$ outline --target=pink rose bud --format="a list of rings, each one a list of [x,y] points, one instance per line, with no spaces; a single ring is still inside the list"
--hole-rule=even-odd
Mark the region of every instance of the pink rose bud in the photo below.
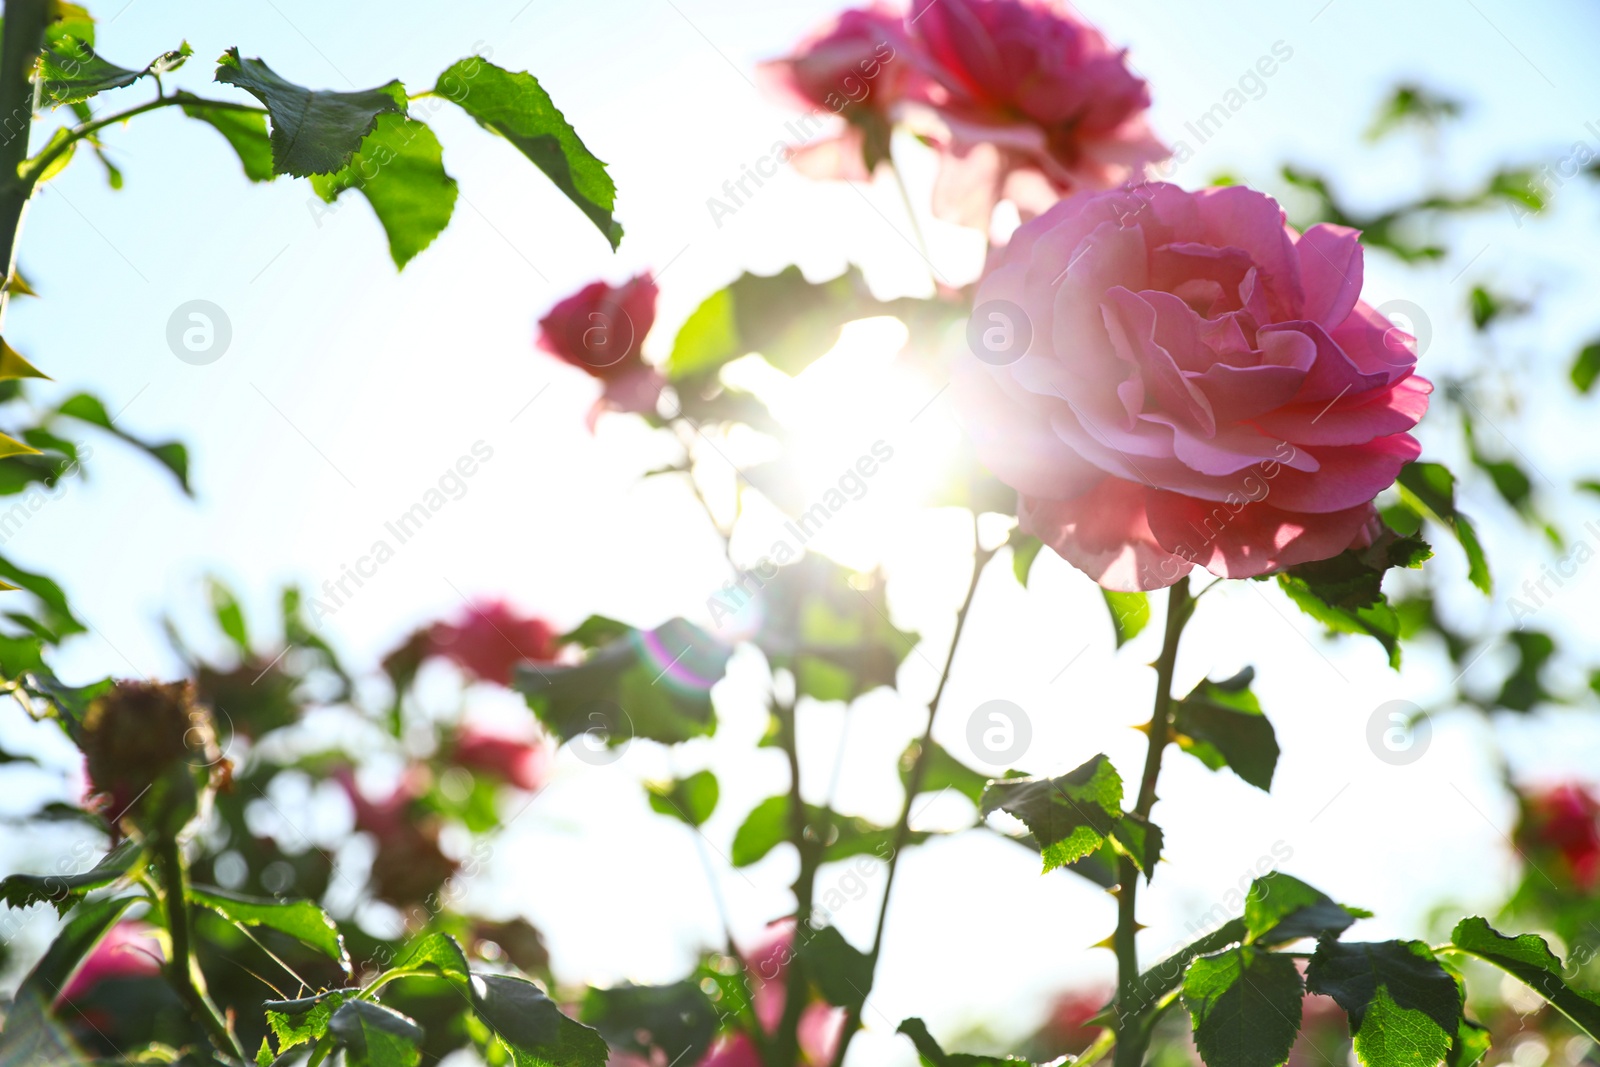
[[[601,398],[589,415],[591,430],[599,414],[606,410],[652,413],[665,380],[642,359],[640,346],[655,320],[658,289],[647,272],[617,287],[597,280],[556,304],[539,323],[538,347],[605,383]]]
[[[986,229],[997,200],[1013,200],[1026,219],[1069,192],[1104,190],[1141,175],[1143,167],[1170,154],[1148,127],[1149,88],[1096,28],[1082,21],[1064,0],[914,0],[909,25],[915,49],[934,88],[926,97],[936,122],[922,131],[942,147],[944,157],[934,193],[934,212],[954,222]]]
[[[978,288],[967,336],[972,353],[956,361],[957,400],[980,460],[1018,492],[1021,525],[1107,589],[1144,590],[1171,585],[1197,564],[1224,578],[1254,577],[1369,544],[1377,521],[1372,501],[1420,451],[1409,431],[1425,413],[1432,384],[1414,374],[1415,344],[1360,298],[1364,263],[1356,230],[1324,224],[1296,234],[1273,199],[1240,186],[1188,192],[1168,184],[1145,184],[1068,199],[1019,229]]]

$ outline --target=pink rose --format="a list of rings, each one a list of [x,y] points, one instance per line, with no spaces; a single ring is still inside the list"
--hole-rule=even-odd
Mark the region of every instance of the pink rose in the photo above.
[[[762,64],[757,70],[771,92],[809,114],[799,132],[810,135],[812,123],[825,112],[845,119],[844,129],[835,135],[812,140],[789,151],[788,159],[803,173],[813,178],[867,180],[874,165],[886,156],[893,113],[911,85],[923,79],[917,65],[912,61],[902,13],[879,4],[867,8],[847,10],[801,42],[790,56]]]
[[[783,1014],[787,992],[788,967],[794,956],[794,920],[788,919],[771,924],[758,944],[744,953],[746,977],[751,988],[754,1012],[763,1030],[769,1034],[776,1032]],[[800,1018],[798,1035],[803,1064],[817,1065],[830,1063],[836,1050],[843,1024],[843,1011],[821,1002],[807,1004]],[[742,1033],[721,1036],[696,1067],[761,1067],[761,1060],[748,1037]]]
[[[89,954],[57,998],[57,1005],[72,1005],[83,1001],[103,982],[114,979],[154,977],[159,975],[164,961],[162,949],[151,928],[139,921],[122,921],[113,926]]]
[[[437,622],[428,632],[428,654],[447,658],[478,679],[503,685],[511,684],[515,665],[525,661],[549,662],[557,653],[556,632],[550,624],[537,617],[522,615],[502,600],[484,600],[469,605],[461,621],[454,623]]]
[[[652,414],[665,379],[642,359],[640,346],[655,320],[658,289],[648,273],[642,273],[617,288],[597,280],[556,304],[539,323],[538,345],[547,352],[584,371],[603,383],[602,395],[588,416],[591,431],[600,414],[608,410]]]
[[[981,461],[1018,492],[1021,525],[1108,589],[1137,590],[1169,586],[1196,564],[1224,577],[1253,577],[1369,544],[1378,520],[1371,501],[1420,450],[1409,431],[1425,412],[1432,384],[1414,374],[1415,342],[1360,299],[1364,264],[1356,230],[1323,224],[1297,235],[1271,197],[1241,187],[1213,188],[1191,193],[1161,183],[1072,198],[1020,228],[979,287],[968,335],[974,354],[956,361],[957,399]]]
[[[1107,189],[1138,176],[1144,165],[1169,155],[1145,121],[1150,98],[1146,83],[1128,68],[1123,52],[1112,47],[1097,29],[1079,19],[1065,0],[914,0],[909,26],[919,56],[935,86],[927,97],[938,123],[921,131],[939,143],[945,155],[934,193],[934,213],[952,221],[987,230],[995,203],[1002,198],[1012,200],[1027,219],[1071,191]]]
[[[356,828],[374,836],[377,848],[369,878],[374,895],[402,907],[429,899],[457,869],[457,864],[443,853],[439,845],[440,825],[438,818],[419,814],[418,802],[428,790],[428,772],[424,766],[409,766],[393,793],[376,802],[365,797],[349,767],[337,767],[332,776],[351,802]]]
[[[495,733],[468,725],[459,732],[450,751],[450,762],[464,769],[485,773],[527,791],[534,792],[541,788],[545,781],[549,765],[549,753],[547,747],[535,739],[518,738]]]

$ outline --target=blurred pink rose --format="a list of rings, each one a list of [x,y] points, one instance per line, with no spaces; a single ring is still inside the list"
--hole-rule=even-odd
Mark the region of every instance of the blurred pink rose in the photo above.
[[[820,179],[866,180],[876,163],[886,156],[894,112],[911,86],[924,78],[911,56],[902,12],[882,4],[847,10],[799,43],[792,55],[762,64],[758,72],[769,89],[786,102],[808,113],[800,122],[799,132],[810,138],[813,124],[826,113],[845,119],[844,129],[833,135],[809,140],[788,149],[788,158],[803,174]]]
[[[103,982],[113,979],[151,977],[159,976],[164,960],[162,949],[151,928],[138,921],[122,921],[113,926],[89,954],[57,998],[57,1006],[72,1005],[82,1001]]]
[[[590,429],[604,410],[653,413],[665,379],[642,359],[641,344],[655,321],[658,288],[648,273],[642,273],[617,288],[597,280],[556,304],[539,323],[538,347],[602,381],[603,393],[589,415]]]
[[[439,845],[440,824],[436,817],[419,816],[415,803],[426,793],[429,778],[427,768],[414,764],[403,776],[394,791],[377,802],[365,797],[349,767],[338,767],[331,776],[341,786],[352,806],[356,828],[375,837],[377,849],[370,874],[372,892],[379,898],[401,907],[425,901],[456,873],[457,863],[444,854]]]
[[[1082,1052],[1094,1042],[1104,1028],[1089,1022],[1102,1012],[1115,994],[1115,990],[1109,989],[1071,990],[1058,996],[1052,1003],[1049,1015],[1040,1035],[1049,1054],[1066,1054],[1075,1055]]]
[[[1190,193],[1164,183],[1071,198],[1020,229],[978,289],[968,339],[973,353],[956,361],[957,398],[980,459],[1018,493],[1021,525],[1108,589],[1135,590],[1169,586],[1196,564],[1224,577],[1250,577],[1368,545],[1378,523],[1372,501],[1420,451],[1409,431],[1425,412],[1432,385],[1414,374],[1415,342],[1360,299],[1364,264],[1356,230],[1323,224],[1297,235],[1271,197],[1238,186]]]
[[[478,679],[503,685],[511,684],[514,666],[524,661],[549,662],[557,653],[556,632],[551,625],[539,617],[522,615],[503,600],[489,599],[469,604],[459,622],[437,622],[428,632],[428,653],[449,659]]]
[[[945,154],[934,193],[934,213],[952,221],[987,230],[995,203],[1003,197],[1015,203],[1026,220],[1069,192],[1105,190],[1141,175],[1143,165],[1166,158],[1169,150],[1154,136],[1145,119],[1150,100],[1147,84],[1128,68],[1123,51],[1113,48],[1098,30],[1080,19],[1065,0],[914,0],[909,25],[915,49],[934,85],[927,97],[935,124],[919,123]]]
[[[759,942],[744,954],[747,978],[751,988],[754,1011],[761,1026],[769,1034],[775,1032],[782,1018],[787,990],[788,966],[794,955],[794,921],[790,918],[770,925]],[[830,1063],[837,1048],[844,1019],[844,1011],[819,1001],[807,1005],[800,1018],[798,1037],[804,1065],[820,1065]],[[721,1037],[696,1067],[761,1067],[761,1061],[749,1039],[743,1033]]]
[[[1529,812],[1533,838],[1536,843],[1559,850],[1577,886],[1587,892],[1600,885],[1600,802],[1579,784],[1565,784],[1534,795],[1529,800]]]
[[[541,788],[545,781],[549,766],[549,749],[539,739],[525,739],[492,732],[479,727],[466,726],[457,734],[449,754],[450,763],[468,770],[489,774],[521,789],[532,792]]]

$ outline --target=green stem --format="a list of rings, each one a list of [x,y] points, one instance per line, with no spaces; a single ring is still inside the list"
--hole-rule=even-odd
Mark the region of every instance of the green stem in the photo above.
[[[798,671],[791,671],[795,674],[796,694],[786,705],[775,702],[774,710],[779,720],[778,740],[787,758],[790,771],[790,837],[799,854],[800,868],[793,889],[796,899],[794,940],[787,966],[784,1007],[777,1029],[767,1050],[766,1067],[795,1067],[799,1054],[798,1032],[800,1020],[808,999],[809,989],[798,954],[799,943],[812,917],[815,879],[820,866],[827,835],[827,827],[818,827],[809,835],[801,787],[795,711],[798,700]]]
[[[1136,943],[1137,924],[1136,911],[1138,870],[1131,858],[1122,856],[1118,866],[1118,923],[1112,939],[1118,964],[1118,1000],[1134,1009],[1116,1021],[1115,1067],[1140,1067],[1150,1034],[1143,1015],[1135,1005],[1139,973]],[[1134,814],[1147,819],[1156,801],[1156,786],[1170,734],[1173,678],[1179,640],[1193,608],[1187,575],[1170,588],[1162,651],[1155,665],[1158,677],[1151,720],[1147,728],[1147,754]]]
[[[863,1005],[871,990],[882,948],[887,916],[899,859],[910,838],[910,823],[913,803],[926,777],[933,749],[933,734],[937,715],[981,575],[996,550],[984,550],[977,541],[976,517],[974,517],[974,555],[972,576],[963,601],[957,612],[955,628],[936,689],[930,701],[926,725],[916,757],[908,773],[902,809],[895,825],[892,849],[888,858],[884,892],[880,903],[873,940],[869,953],[868,988],[862,992]],[[842,1067],[851,1042],[860,1027],[862,1007],[852,1007],[848,1012],[837,1050],[832,1061],[833,1067]]]
[[[186,902],[187,879],[179,845],[174,838],[157,843],[155,850],[156,867],[162,889],[162,895],[172,954],[165,968],[169,982],[182,1000],[188,1005],[205,1028],[218,1049],[230,1053],[242,1060],[248,1060],[240,1043],[205,992],[192,949],[190,919]]]
[[[23,180],[27,183],[29,191],[52,162],[71,149],[80,141],[91,136],[100,130],[148,112],[175,105],[216,110],[253,112],[265,114],[265,109],[249,105],[197,97],[184,92],[168,96],[164,95],[101,118],[90,121],[69,129],[67,137],[43,151],[36,157],[27,161]]]
[[[5,272],[0,284],[0,319],[3,314],[15,268],[16,250],[24,210],[32,188],[32,182],[20,177],[19,168],[26,159],[34,107],[34,89],[32,74],[48,17],[48,0],[4,0],[3,15],[6,32],[0,40],[0,265]]]

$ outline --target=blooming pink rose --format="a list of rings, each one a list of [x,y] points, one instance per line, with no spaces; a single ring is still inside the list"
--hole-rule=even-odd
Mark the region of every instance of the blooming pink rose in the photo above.
[[[1223,577],[1252,577],[1370,544],[1377,520],[1372,500],[1420,450],[1408,433],[1426,410],[1431,384],[1414,374],[1415,342],[1360,299],[1364,264],[1356,230],[1322,223],[1298,235],[1271,198],[1240,186],[1189,193],[1168,184],[1147,184],[1068,199],[1019,230],[979,287],[968,337],[974,353],[957,361],[958,402],[981,461],[1018,493],[1021,525],[1108,589],[1137,590],[1170,586],[1196,563]]]
[[[655,320],[658,289],[648,273],[642,273],[617,288],[602,281],[593,282],[555,305],[539,323],[538,345],[545,351],[585,371],[603,383],[602,395],[588,416],[591,431],[599,415],[607,410],[652,413],[664,383],[662,376],[642,359],[640,346]]]
[[[946,153],[934,192],[934,212],[955,222],[987,230],[994,205],[1001,198],[1012,200],[1027,219],[1071,191],[1107,189],[1137,176],[1144,165],[1169,155],[1145,121],[1150,98],[1146,83],[1128,68],[1123,52],[1112,47],[1098,30],[1080,19],[1065,0],[914,0],[909,26],[917,53],[935,85],[928,97],[939,126],[923,129]]]
[[[550,624],[537,617],[522,615],[502,600],[484,600],[469,605],[461,621],[455,623],[437,622],[428,632],[428,653],[449,659],[480,680],[510,685],[515,665],[524,661],[549,662],[557,653],[556,632]]]
[[[149,926],[137,921],[122,921],[113,926],[89,954],[57,998],[57,1005],[71,1005],[82,1001],[103,982],[114,979],[152,977],[159,976],[164,957],[161,946]]]
[[[478,727],[468,726],[462,729],[455,738],[449,757],[453,764],[468,770],[486,773],[526,791],[536,791],[544,785],[549,765],[549,752],[547,747],[535,739],[524,739],[491,732]]]
[[[843,131],[790,148],[787,158],[803,173],[813,178],[867,180],[874,165],[886,155],[893,114],[911,86],[924,80],[918,65],[913,62],[901,12],[880,4],[846,11],[801,42],[790,56],[762,64],[757,70],[769,89],[781,99],[809,113],[799,132],[810,135],[813,123],[825,112],[845,119]]]

